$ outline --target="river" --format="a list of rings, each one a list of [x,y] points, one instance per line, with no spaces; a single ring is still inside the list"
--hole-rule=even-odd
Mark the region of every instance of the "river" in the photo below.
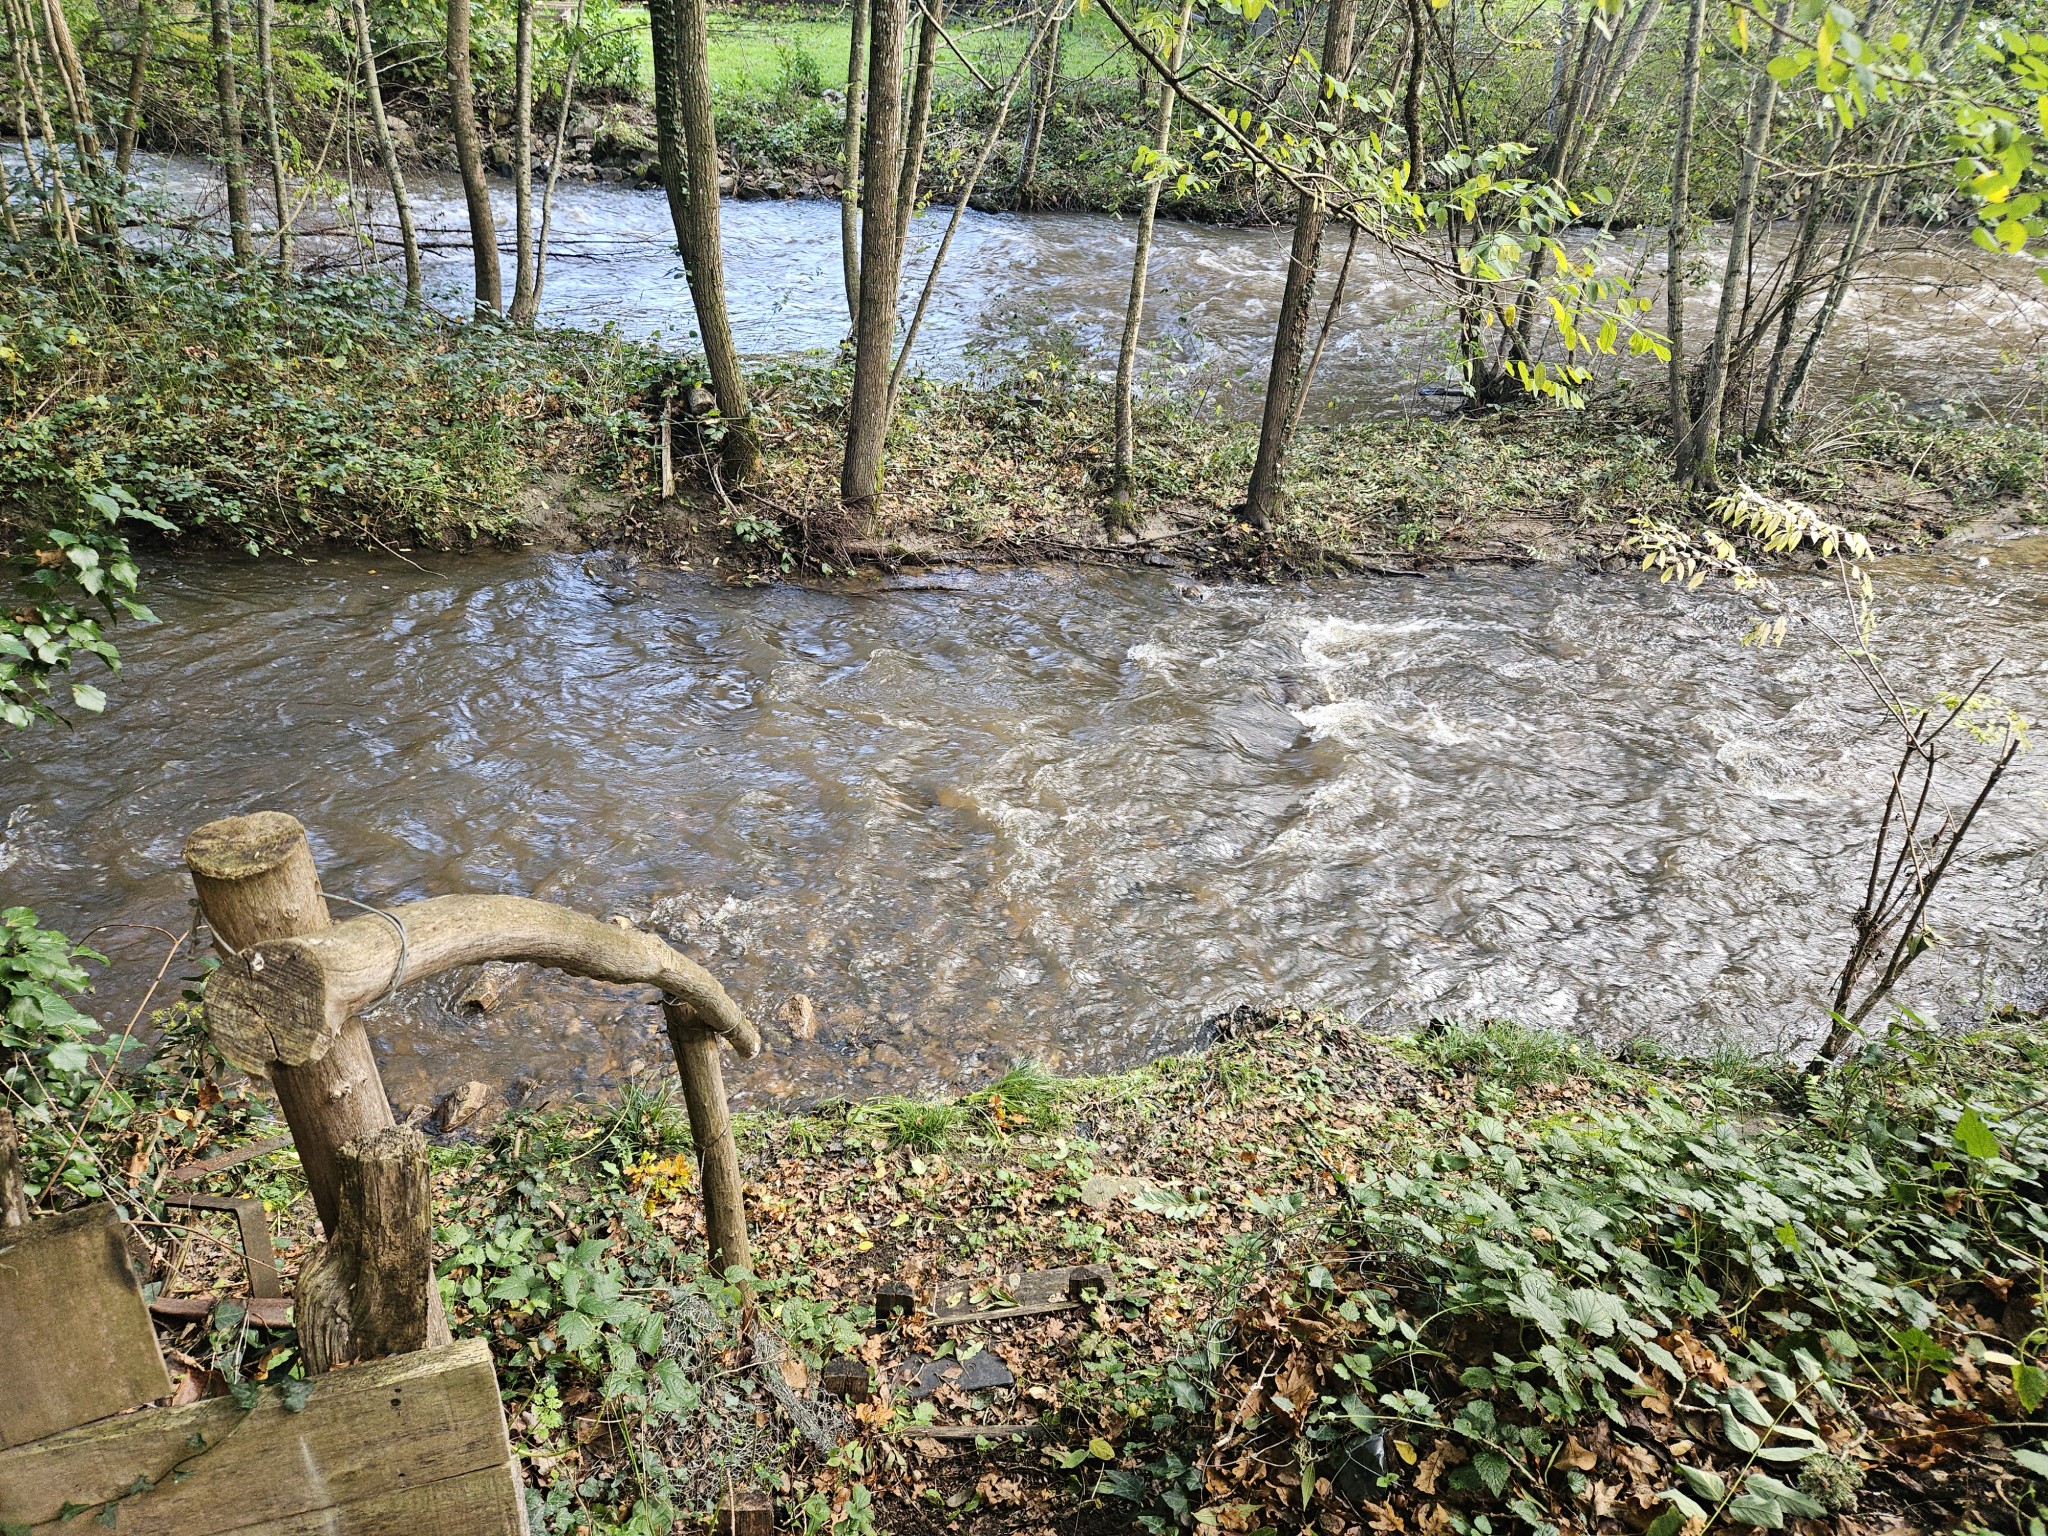
[[[1889,230],[1852,291],[1813,380],[1817,398],[1888,389],[1921,411],[2002,403],[2043,381],[2029,366],[2048,351],[2048,293],[2030,260],[1986,254],[1958,236]],[[969,214],[964,219],[919,341],[919,364],[942,377],[1034,349],[1054,351],[1087,368],[1112,367],[1121,329],[1136,231],[1133,221],[1089,213]],[[1257,410],[1288,257],[1289,231],[1161,221],[1155,246],[1141,361],[1144,386],[1246,415]],[[542,315],[545,321],[691,345],[695,323],[662,193],[566,178],[559,187]],[[830,351],[847,333],[836,203],[815,200],[727,201],[722,214],[728,297],[738,347],[754,355]],[[1420,390],[1443,388],[1450,374],[1440,305],[1425,282],[1398,259],[1361,242],[1309,407],[1325,419],[1438,408]],[[448,175],[421,175],[412,188],[430,294],[447,313],[465,313],[473,288],[460,184]],[[217,208],[213,168],[187,157],[142,156],[141,173],[180,214]],[[1620,237],[1609,250],[1605,271],[1639,271],[1648,295],[1661,292],[1662,235]],[[938,207],[918,216],[904,287],[907,316],[951,209]],[[367,259],[359,239],[302,240],[300,253],[339,263]],[[366,197],[358,210],[395,259],[387,201]],[[1695,333],[1709,331],[1717,289],[1704,275],[1697,285]],[[510,184],[496,185],[500,230],[513,227]],[[1703,240],[1702,263],[1719,272],[1715,231]],[[1326,252],[1326,294],[1341,258],[1341,239]],[[331,206],[305,217],[308,227],[336,228]],[[1598,369],[1610,380],[1628,364],[1610,357]]]
[[[1024,571],[850,590],[736,589],[687,571],[644,571],[623,586],[573,555],[479,555],[295,561],[186,557],[146,573],[161,626],[129,630],[106,716],[11,742],[0,889],[76,935],[109,923],[189,924],[180,841],[207,818],[262,806],[306,821],[331,891],[378,905],[455,891],[511,891],[641,917],[707,964],[767,1028],[770,1052],[732,1073],[743,1100],[927,1090],[983,1083],[1022,1056],[1075,1073],[1114,1068],[1202,1040],[1206,1021],[1239,1002],[1323,1002],[1389,1021],[1506,1016],[1609,1044],[1633,1036],[1782,1049],[1814,1038],[1888,763],[1883,724],[1840,665],[1797,633],[1782,651],[1742,650],[1743,599],[1561,569],[1470,568],[1415,579],[1210,589],[1168,572]],[[530,1096],[595,1089],[667,1058],[647,1000],[566,979],[536,979],[487,1015],[455,1008],[460,977],[411,989],[370,1016],[393,1095],[407,1107],[472,1077]],[[2014,702],[2038,708],[2048,664],[2048,540],[2032,538],[1885,562],[1879,577],[1884,643],[1913,695],[1961,684],[2001,654]],[[1926,957],[1902,996],[1938,1017],[1967,1016],[1981,997],[2037,999],[2048,833],[2043,774],[2023,758],[1935,917],[1950,943]],[[110,927],[93,939],[118,957],[98,1010],[118,1028],[163,949],[158,935]],[[778,1020],[798,993],[816,1006],[817,1037],[800,1041]]]

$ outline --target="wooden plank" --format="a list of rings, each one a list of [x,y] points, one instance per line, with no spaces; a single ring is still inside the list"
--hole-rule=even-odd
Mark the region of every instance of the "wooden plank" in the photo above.
[[[315,1510],[253,1526],[234,1524],[218,1527],[224,1536],[528,1536],[524,1507],[524,1490],[516,1466],[507,1464],[416,1487],[402,1487],[338,1508]],[[126,1527],[125,1509],[118,1531]]]
[[[168,1396],[172,1389],[128,1250],[126,1226],[111,1204],[104,1203],[0,1230],[0,1438],[0,1446],[17,1446]]]
[[[407,1536],[469,1536],[473,1532],[524,1531],[523,1500],[518,1497],[503,1411],[487,1342],[471,1339],[443,1348],[390,1358],[317,1378],[301,1412],[291,1414],[273,1389],[246,1415],[227,1398],[107,1420],[0,1453],[0,1521],[36,1526],[53,1520],[66,1503],[98,1506],[142,1481],[155,1486],[120,1501],[115,1528],[129,1536],[187,1536],[191,1533],[405,1532]]]
[[[1108,1272],[1103,1266],[1075,1266],[1032,1271],[1012,1271],[991,1287],[1013,1298],[1007,1303],[992,1300],[973,1302],[974,1282],[950,1282],[940,1286],[931,1320],[938,1326],[1007,1321],[1071,1310],[1083,1305],[1070,1294],[1075,1277],[1098,1281],[1105,1294],[1108,1288]]]

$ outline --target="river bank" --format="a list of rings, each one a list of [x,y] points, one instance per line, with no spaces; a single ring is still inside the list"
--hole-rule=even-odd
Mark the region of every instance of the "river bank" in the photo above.
[[[1253,426],[1161,393],[1141,401],[1138,476],[1142,528],[1117,540],[1105,535],[1110,401],[1097,373],[1061,351],[997,357],[970,378],[912,379],[891,442],[884,499],[871,515],[850,519],[836,496],[846,372],[832,359],[766,361],[755,369],[764,472],[746,488],[714,485],[685,406],[692,360],[615,334],[544,328],[530,335],[403,310],[377,277],[332,277],[276,288],[190,256],[134,271],[132,292],[111,302],[15,259],[4,320],[9,544],[34,536],[110,486],[169,522],[179,537],[291,553],[334,541],[397,552],[485,543],[549,547],[621,546],[751,579],[841,577],[851,568],[968,561],[1170,561],[1198,571],[1268,578],[1318,570],[1413,569],[1477,559],[1603,561],[1619,554],[1634,516],[1684,520],[1692,509],[1670,489],[1648,401],[1619,384],[1586,410],[1465,413],[1429,402],[1409,416],[1303,422],[1285,512],[1274,526],[1254,531],[1234,516],[1256,442]],[[2027,525],[2043,515],[2048,433],[2037,419],[1920,418],[1877,396],[1821,411],[1787,450],[1736,467],[1759,488],[1804,499],[1889,549],[1917,548],[1965,524]],[[661,498],[663,419],[668,420],[677,494]]]
[[[612,1099],[509,1115],[464,1095],[439,1110],[437,1258],[456,1335],[490,1338],[539,1532],[645,1536],[691,1527],[734,1486],[769,1492],[790,1527],[809,1532],[1210,1530],[1659,1532],[1748,1527],[1853,1533],[2032,1529],[2048,1464],[2037,1273],[2047,1257],[2045,1059],[2032,1022],[2014,1019],[1943,1037],[1900,1026],[1823,1085],[1764,1058],[1675,1058],[1643,1045],[1609,1056],[1499,1022],[1388,1038],[1331,1015],[1284,1010],[1219,1018],[1209,1048],[1108,1078],[1062,1081],[1026,1065],[953,1100],[889,1099],[742,1115],[736,1127],[753,1225],[756,1297],[708,1275],[686,1123],[659,1067]],[[50,1127],[28,1121],[31,1190],[72,1147],[45,1209],[112,1189],[139,1215],[152,1295],[236,1295],[240,1282],[213,1244],[181,1237],[158,1198],[174,1169],[218,1167],[182,1189],[265,1200],[288,1286],[313,1237],[302,1180],[263,1097],[220,1071],[190,1003],[172,1009],[154,1066],[91,1096],[83,1145],[68,1136],[62,1073],[27,1054],[60,1108]],[[288,1332],[250,1329],[227,1307],[171,1340],[184,1395],[288,1378],[297,1367]],[[1108,1294],[1070,1310],[941,1326],[928,1310],[939,1293],[1000,1312],[1028,1269],[1106,1265]],[[922,1298],[909,1321],[876,1322],[875,1287],[893,1278]],[[840,1401],[820,1386],[830,1360],[852,1360],[869,1400]],[[929,1392],[903,1373],[931,1359]]]

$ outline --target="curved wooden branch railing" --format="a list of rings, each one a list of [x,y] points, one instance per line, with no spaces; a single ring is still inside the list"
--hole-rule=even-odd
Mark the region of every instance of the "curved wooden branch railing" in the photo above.
[[[555,904],[514,896],[457,895],[434,898],[349,920],[320,932],[259,943],[228,959],[207,985],[207,1015],[214,1042],[226,1059],[246,1071],[267,1073],[274,1062],[296,1067],[324,1055],[352,1016],[399,985],[421,982],[455,967],[491,961],[530,961],[590,979],[657,988],[696,1025],[726,1040],[743,1059],[759,1054],[761,1037],[711,974],[652,934],[604,922]]]
[[[664,1024],[677,1060],[698,1158],[711,1260],[717,1272],[751,1269],[742,1188],[720,1064],[721,1039],[744,1059],[760,1052],[760,1035],[712,975],[655,936],[544,902],[513,896],[441,896],[333,925],[303,827],[288,814],[263,812],[207,824],[189,837],[184,853],[203,912],[221,943],[223,963],[206,987],[208,1029],[225,1060],[274,1084],[330,1246],[302,1270],[297,1306],[301,1343],[315,1369],[404,1347],[391,1342],[402,1335],[419,1348],[448,1338],[430,1266],[419,1261],[417,1233],[403,1242],[388,1236],[399,1200],[387,1188],[413,1180],[418,1209],[428,1210],[426,1159],[392,1138],[394,1119],[359,1012],[397,988],[467,964],[496,960],[534,962],[593,979],[660,990]]]

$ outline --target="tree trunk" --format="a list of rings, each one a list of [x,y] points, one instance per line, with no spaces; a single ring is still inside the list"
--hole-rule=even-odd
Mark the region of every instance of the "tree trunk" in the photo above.
[[[482,144],[475,117],[471,54],[471,0],[448,0],[446,14],[446,63],[455,146],[468,214],[474,260],[475,314],[497,318],[504,310],[496,227],[483,160]]]
[[[404,263],[407,303],[415,307],[422,303],[422,279],[420,254],[408,193],[383,102],[365,0],[352,0],[354,28],[380,163],[389,184],[399,230]]]
[[[116,172],[125,177],[130,170],[139,127],[146,74],[154,42],[154,0],[137,0],[130,54],[130,65],[125,114],[116,134]]]
[[[1729,360],[1738,310],[1743,307],[1748,290],[1749,243],[1762,159],[1768,145],[1777,97],[1777,82],[1767,69],[1776,52],[1779,30],[1790,20],[1791,0],[1780,0],[1772,26],[1767,30],[1761,71],[1751,96],[1749,125],[1745,138],[1714,335],[1706,363],[1693,429],[1692,484],[1705,491],[1719,489],[1718,457],[1723,407],[1729,375]]]
[[[1428,26],[1425,0],[1407,0],[1408,20],[1408,49],[1402,109],[1402,121],[1408,159],[1407,189],[1419,194],[1424,184],[1424,156],[1421,123],[1421,95],[1425,70]]]
[[[509,318],[516,327],[532,325],[536,298],[532,198],[533,0],[516,0],[513,148],[515,207],[515,282]]]
[[[922,12],[918,26],[918,49],[911,81],[911,100],[897,194],[896,223],[899,270],[917,203],[922,162],[932,102],[939,20],[943,18],[944,0],[929,0],[929,9]]]
[[[681,119],[676,0],[651,0],[648,6],[658,167],[675,234],[677,252],[682,254],[687,224],[688,169]]]
[[[584,0],[578,0],[569,25],[575,40],[570,49],[565,69],[561,100],[548,165],[548,174],[542,198],[539,230],[535,245],[532,305],[536,313],[543,298],[553,202],[565,148],[581,51],[585,9]]]
[[[289,274],[291,265],[289,215],[286,185],[286,170],[277,110],[272,48],[273,0],[255,0],[257,61],[263,129],[276,217],[277,258],[280,274]]]
[[[888,388],[893,358],[899,273],[895,202],[902,165],[902,106],[907,0],[872,0],[867,116],[865,132],[860,296],[846,446],[841,479],[841,500],[850,507],[870,507],[880,493],[883,453],[888,425]]]
[[[1681,98],[1674,144],[1669,221],[1667,231],[1666,319],[1670,355],[1668,368],[1669,406],[1676,478],[1682,483],[1690,482],[1692,465],[1691,412],[1688,406],[1684,338],[1684,261],[1689,240],[1691,156],[1701,70],[1706,0],[1690,0],[1681,76]]]
[[[1048,45],[1035,60],[1033,82],[1033,109],[1021,151],[1015,199],[1018,208],[1029,209],[1037,203],[1035,185],[1046,123],[1057,88],[1060,69],[1063,20],[1055,20]],[[1056,7],[1062,0],[1050,0]]]
[[[996,113],[955,202],[954,209],[932,261],[891,372],[885,420],[892,420],[896,403],[916,340],[956,233],[1007,122],[1017,89],[1038,47],[1045,41],[1047,27],[1042,24],[1032,37],[1006,83]]]
[[[1260,439],[1246,503],[1246,518],[1255,528],[1266,528],[1280,511],[1284,461],[1293,423],[1311,309],[1313,305],[1327,209],[1319,196],[1302,192],[1297,208],[1294,235],[1264,402]],[[1351,72],[1357,0],[1331,0],[1322,52],[1320,94],[1327,96],[1330,81],[1347,82]],[[1332,122],[1341,128],[1342,104],[1331,109]]]
[[[863,132],[868,14],[868,0],[850,0],[851,28],[842,149],[844,183],[841,195],[841,229],[842,263],[849,317],[849,338],[858,330],[860,269],[861,137]]]
[[[719,187],[720,163],[715,133],[710,75],[706,0],[653,0],[652,9],[668,3],[676,6],[679,87],[678,104],[688,165],[688,186],[684,204],[686,220],[678,235],[707,363],[724,428],[720,457],[727,477],[736,485],[751,477],[758,463],[758,441],[741,366],[732,335],[723,277]]]
[[[54,238],[63,243],[77,245],[76,222],[65,187],[61,154],[55,151],[56,135],[40,85],[39,63],[40,45],[29,23],[25,7],[12,0],[0,0],[0,12],[4,12],[16,81],[16,123],[26,171],[45,204],[46,216]],[[43,189],[43,180],[32,145],[28,108],[32,103],[50,178],[47,193]]]
[[[229,0],[210,0],[211,44],[215,67],[215,108],[226,182],[231,251],[236,263],[247,263],[253,259],[245,151],[233,52],[233,31]]]
[[[1115,381],[1115,439],[1111,506],[1108,520],[1113,529],[1135,526],[1135,455],[1134,384],[1135,362],[1149,273],[1149,262],[1162,183],[1157,165],[1147,183],[1139,214],[1134,258]],[[1152,145],[1154,155],[1163,161],[1169,150],[1175,93],[1162,81]],[[1168,57],[1171,70],[1179,71],[1194,0],[1184,0]],[[1139,67],[1141,83],[1147,76],[1141,61]]]
[[[1834,162],[1844,137],[1838,126],[1831,138],[1827,158],[1809,192],[1795,243],[1777,329],[1760,396],[1752,437],[1760,444],[1772,445],[1780,441],[1781,417],[1780,407],[1791,345],[1797,329],[1799,311],[1824,224]]]

